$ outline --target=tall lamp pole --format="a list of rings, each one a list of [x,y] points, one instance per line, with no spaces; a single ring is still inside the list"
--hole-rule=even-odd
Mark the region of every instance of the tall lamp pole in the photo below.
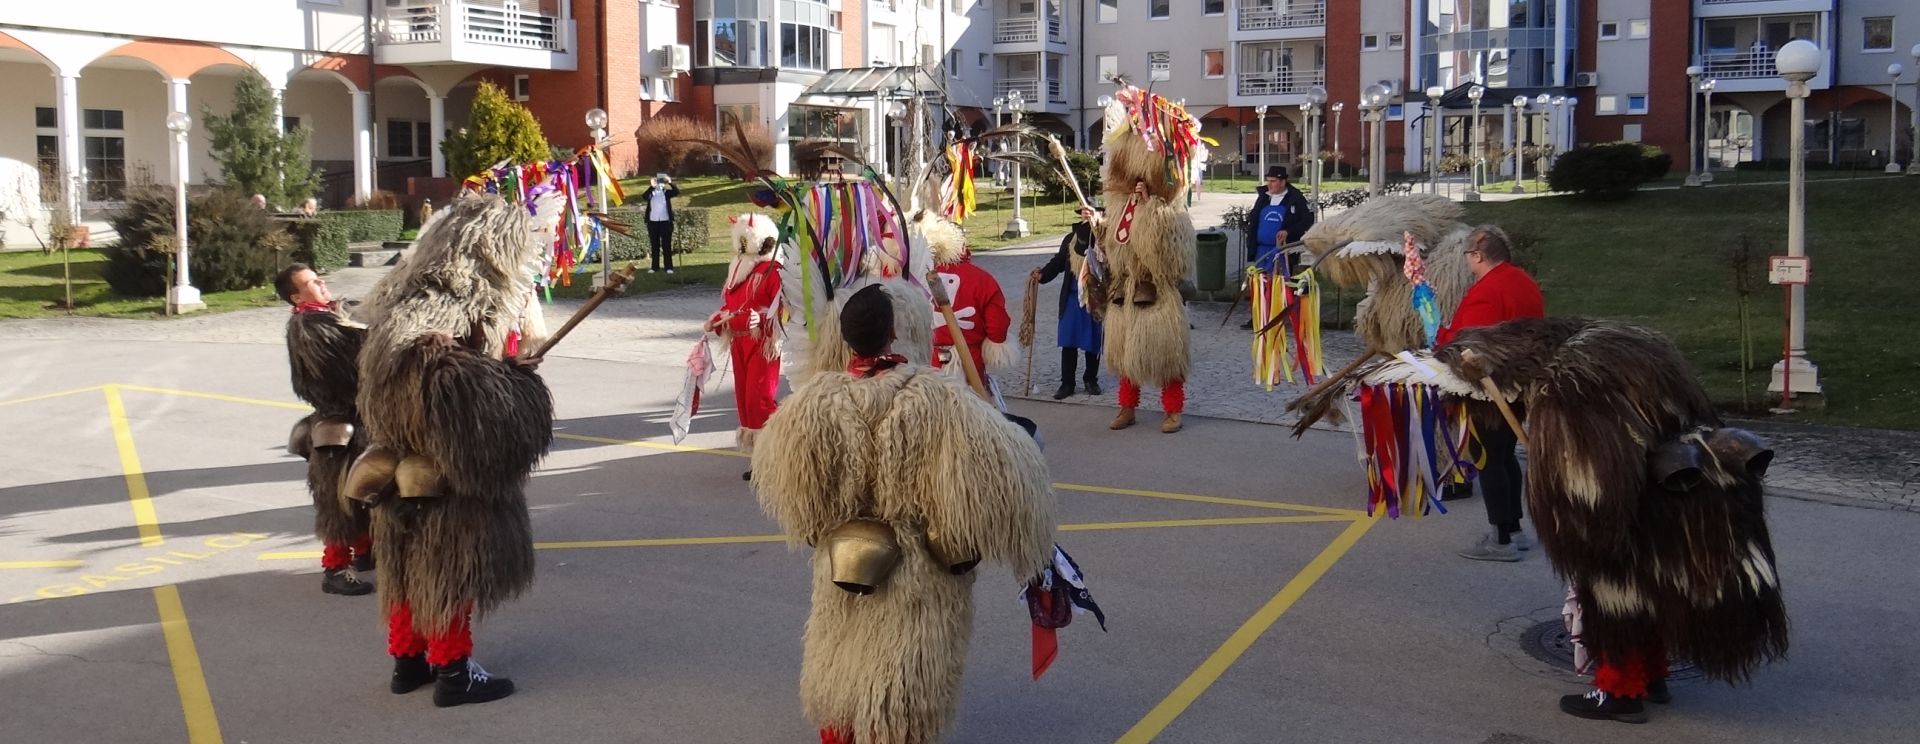
[[[1898,154],[1898,124],[1897,115],[1898,99],[1897,92],[1900,77],[1905,70],[1900,63],[1891,63],[1886,70],[1890,78],[1889,87],[1889,143],[1888,162],[1884,171],[1889,174],[1900,174],[1903,170],[1897,162]]]
[[[1515,129],[1512,133],[1513,146],[1514,182],[1510,193],[1517,194],[1524,193],[1524,172],[1525,160],[1523,152],[1528,134],[1525,130],[1529,130],[1526,108],[1529,100],[1525,95],[1514,97],[1512,103],[1514,114]]]
[[[1378,197],[1384,192],[1385,150],[1385,117],[1390,91],[1386,86],[1377,83],[1367,87],[1363,92],[1361,103],[1364,117],[1371,126],[1371,140],[1369,148],[1368,169],[1369,195]]]
[[[1786,93],[1791,103],[1789,122],[1790,136],[1790,190],[1787,238],[1789,257],[1804,257],[1806,253],[1805,186],[1805,104],[1810,92],[1807,82],[1821,70],[1824,52],[1808,40],[1794,40],[1781,47],[1775,58],[1776,72],[1787,81]],[[1775,365],[1769,390],[1782,393],[1787,397],[1800,392],[1817,394],[1821,392],[1817,367],[1805,357],[1805,284],[1792,284],[1789,289],[1789,314],[1788,350],[1783,360]]]
[[[1468,139],[1470,155],[1469,160],[1469,185],[1463,200],[1469,202],[1477,202],[1481,200],[1479,186],[1484,164],[1483,145],[1480,141],[1481,132],[1480,119],[1481,114],[1480,107],[1484,94],[1484,87],[1477,82],[1468,87],[1467,95],[1472,105],[1472,114]]]
[[[1712,132],[1711,128],[1713,115],[1712,102],[1713,93],[1717,86],[1717,79],[1709,78],[1700,83],[1700,92],[1702,96],[1701,139],[1701,160],[1699,181],[1703,184],[1714,182],[1712,169],[1713,161],[1709,153],[1711,148]]]
[[[585,113],[584,122],[589,129],[596,150],[604,147],[609,115],[604,109],[594,108]],[[596,231],[600,246],[600,254],[602,271],[595,281],[595,288],[604,287],[612,275],[611,262],[611,247],[605,225],[602,223],[597,226]],[[611,214],[611,205],[607,204],[606,180],[610,174],[596,174],[594,193],[594,205],[603,214]]]
[[[1536,168],[1536,180],[1543,179],[1546,175],[1551,153],[1555,150],[1553,132],[1555,124],[1552,117],[1553,96],[1542,92],[1532,101],[1538,108],[1542,123],[1542,143]]]
[[[1268,105],[1260,105],[1253,108],[1258,118],[1258,172],[1255,178],[1264,178],[1267,168],[1267,149],[1265,122],[1269,109]]]
[[[188,237],[186,156],[189,132],[192,128],[192,119],[187,113],[177,111],[168,115],[165,123],[175,140],[173,156],[176,187],[175,233],[177,269],[176,283],[168,294],[167,310],[171,315],[205,309],[200,291],[191,284],[189,267],[190,261]]]
[[[1315,85],[1310,87],[1306,93],[1306,102],[1301,105],[1302,112],[1306,114],[1307,128],[1307,140],[1305,144],[1309,151],[1311,167],[1309,182],[1313,197],[1312,208],[1317,212],[1319,208],[1323,166],[1321,140],[1322,108],[1327,98],[1327,91],[1323,86]]]
[[[1029,225],[1022,215],[1022,171],[1020,161],[1016,160],[1012,163],[1013,177],[1013,193],[1014,199],[1013,214],[1004,231],[1003,237],[1024,237],[1030,233]],[[1025,103],[1023,95],[1019,90],[1013,90],[1008,93],[1006,103],[1013,123],[1018,124],[1021,119]]]
[[[1699,162],[1701,160],[1698,139],[1698,131],[1695,125],[1696,112],[1690,111],[1688,124],[1689,132],[1689,172],[1683,182],[1684,187],[1698,187],[1702,185]],[[1690,94],[1689,109],[1699,102],[1698,96],[1705,70],[1702,66],[1694,65],[1685,69],[1689,80],[1689,88]]]
[[[1428,189],[1429,193],[1438,193],[1439,163],[1443,148],[1441,139],[1443,135],[1442,117],[1440,99],[1445,93],[1445,88],[1435,85],[1426,89],[1428,113],[1428,127],[1430,131],[1428,160],[1429,180]]]
[[[1344,108],[1344,102],[1335,102],[1330,107],[1333,114],[1333,144],[1332,151],[1336,153],[1335,164],[1336,179],[1342,175],[1342,164],[1344,157],[1340,144],[1340,122]],[[1915,48],[1920,51],[1920,46]]]

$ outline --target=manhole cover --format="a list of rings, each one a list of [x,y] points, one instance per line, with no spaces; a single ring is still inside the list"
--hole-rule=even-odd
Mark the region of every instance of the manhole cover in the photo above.
[[[1570,636],[1563,621],[1555,619],[1540,622],[1526,629],[1521,636],[1522,649],[1530,656],[1560,669],[1571,671],[1573,667],[1574,651]],[[1702,675],[1690,662],[1679,662],[1669,665],[1669,682],[1698,679]]]

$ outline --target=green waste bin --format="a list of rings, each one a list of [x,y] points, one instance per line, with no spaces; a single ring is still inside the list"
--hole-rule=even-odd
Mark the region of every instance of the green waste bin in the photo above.
[[[1204,292],[1217,292],[1225,289],[1226,260],[1228,240],[1226,234],[1218,231],[1206,231],[1197,234],[1196,279],[1197,288]]]

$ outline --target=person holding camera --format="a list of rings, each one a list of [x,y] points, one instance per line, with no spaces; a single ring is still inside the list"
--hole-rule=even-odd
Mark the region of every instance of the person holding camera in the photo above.
[[[647,273],[655,273],[661,270],[663,258],[665,273],[674,274],[672,245],[673,213],[672,199],[680,195],[680,190],[667,173],[658,173],[640,196],[646,206],[646,222],[650,245],[651,265]]]

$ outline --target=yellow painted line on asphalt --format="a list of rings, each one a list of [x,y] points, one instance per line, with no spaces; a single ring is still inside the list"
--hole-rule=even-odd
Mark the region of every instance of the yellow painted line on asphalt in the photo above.
[[[555,432],[554,438],[579,441],[678,452],[700,453],[739,458],[746,458],[751,456],[731,449],[708,448],[640,440],[633,440],[560,432]]]
[[[142,546],[151,547],[164,544],[150,496],[148,487],[135,445],[118,385],[107,385],[103,387],[121,466]]]
[[[311,407],[305,404],[193,391],[128,384],[117,385],[122,389],[151,393],[204,399],[311,412]]]
[[[623,540],[595,540],[567,541],[536,543],[534,548],[543,550],[560,549],[614,548],[635,547],[678,546],[785,542],[786,538],[782,535],[746,535],[707,537],[627,539]]]
[[[1195,527],[1332,522],[1351,522],[1351,518],[1329,515],[1222,518],[1206,518],[1069,524],[1060,526],[1058,530],[1066,532]]]
[[[82,560],[24,560],[22,561],[0,561],[0,569],[31,569],[79,567],[85,565]]]
[[[1270,600],[1245,622],[1193,672],[1137,723],[1117,740],[1115,744],[1147,744],[1157,737],[1213,684],[1323,576],[1379,519],[1372,517],[1356,519]]]
[[[161,620],[162,629],[187,729],[189,744],[221,744],[222,738],[202,666],[177,587],[173,584],[154,588],[155,600]]]
[[[1346,519],[1366,518],[1364,511],[1272,501],[1218,497],[1145,490],[1065,483],[1054,483],[1057,489],[1112,495],[1125,495],[1168,500],[1307,512],[1336,516]]]
[[[76,394],[90,392],[99,389],[103,386],[96,385],[88,387],[66,390],[10,400],[0,401],[0,406],[5,406],[39,401],[62,397]]]

